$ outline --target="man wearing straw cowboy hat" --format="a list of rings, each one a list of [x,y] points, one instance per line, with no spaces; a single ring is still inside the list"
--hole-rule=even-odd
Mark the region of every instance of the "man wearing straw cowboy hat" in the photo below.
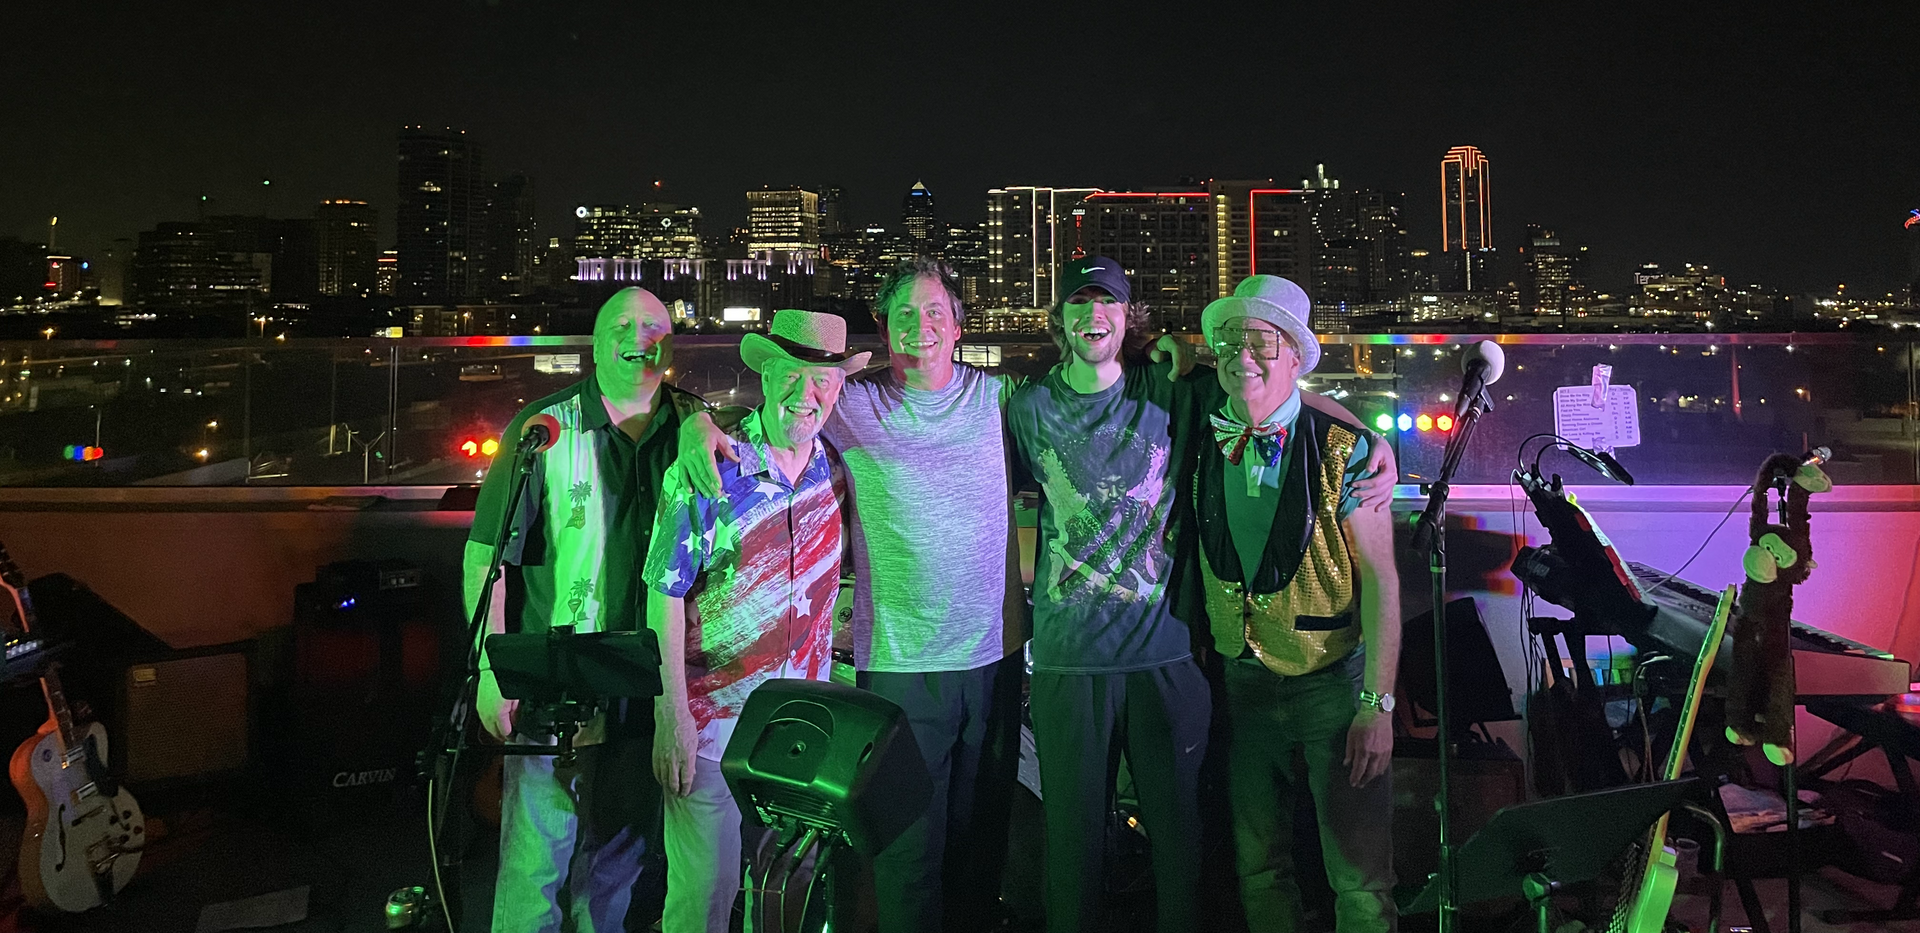
[[[1230,809],[1242,898],[1250,930],[1294,930],[1300,923],[1300,897],[1292,863],[1292,817],[1300,780],[1293,761],[1305,759],[1305,783],[1314,801],[1339,933],[1394,930],[1390,768],[1393,695],[1401,633],[1391,520],[1384,511],[1360,508],[1354,488],[1371,445],[1368,435],[1302,404],[1296,382],[1318,364],[1321,348],[1307,323],[1312,304],[1304,291],[1288,280],[1260,274],[1203,309],[1203,336],[1218,356],[1219,394],[1206,406],[1214,443],[1200,445],[1194,483],[1199,567],[1214,646],[1223,659]]]
[[[847,353],[845,320],[832,314],[782,309],[773,316],[769,334],[747,333],[740,348],[743,361],[761,376],[764,402],[731,431],[738,460],[720,463],[721,496],[702,496],[675,474],[664,485],[644,574],[649,591],[647,621],[661,644],[663,693],[656,701],[653,772],[665,792],[664,839],[668,860],[667,896],[662,928],[667,933],[724,933],[741,880],[741,814],[722,776],[719,762],[750,692],[773,678],[828,680],[831,667],[832,615],[841,575],[843,475],[836,459],[818,438],[849,374],[866,366],[869,352]]]

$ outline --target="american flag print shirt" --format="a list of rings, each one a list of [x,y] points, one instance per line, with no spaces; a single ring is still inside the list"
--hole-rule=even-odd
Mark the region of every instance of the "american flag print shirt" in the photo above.
[[[790,484],[770,459],[757,411],[742,422],[735,436],[740,463],[720,462],[723,499],[701,497],[670,471],[663,489],[644,573],[647,584],[668,596],[687,599],[685,657],[689,707],[698,730],[698,755],[715,761],[721,757],[750,692],[774,677],[826,680],[830,677],[833,615],[841,577],[844,478],[824,444],[815,439],[811,458],[796,483]]]

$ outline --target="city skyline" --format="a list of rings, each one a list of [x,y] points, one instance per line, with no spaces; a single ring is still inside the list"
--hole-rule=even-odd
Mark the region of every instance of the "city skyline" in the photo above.
[[[1526,225],[1545,225],[1591,246],[1594,279],[1620,282],[1643,262],[1698,262],[1797,292],[1896,288],[1912,261],[1901,223],[1920,202],[1920,167],[1912,158],[1917,88],[1896,37],[1917,12],[1905,5],[1861,5],[1807,17],[1744,7],[1692,7],[1632,15],[1491,5],[1390,12],[1300,11],[1282,19],[1259,5],[1218,4],[1186,15],[1179,36],[1104,78],[1096,96],[1073,92],[1074,60],[1148,39],[1156,17],[1118,7],[1058,49],[1047,37],[1077,34],[1071,14],[903,10],[882,20],[787,11],[734,19],[692,9],[646,13],[591,2],[559,6],[492,0],[401,8],[349,2],[297,13],[265,9],[169,10],[112,2],[71,10],[8,9],[9,33],[84,35],[93,54],[83,62],[60,58],[59,43],[32,44],[18,56],[19,99],[61,101],[64,117],[33,124],[24,107],[7,118],[21,144],[0,151],[0,176],[16,180],[0,203],[0,235],[42,240],[48,216],[60,215],[62,248],[95,254],[160,222],[192,218],[203,194],[220,214],[307,216],[321,199],[368,200],[389,243],[397,219],[390,138],[398,125],[457,126],[488,145],[488,168],[539,179],[539,228],[558,232],[576,205],[654,201],[701,206],[719,230],[745,221],[737,191],[794,183],[842,187],[847,222],[890,218],[901,192],[923,180],[949,221],[983,222],[986,190],[1013,185],[1084,185],[1140,190],[1188,178],[1295,177],[1319,163],[1351,183],[1405,196],[1412,245],[1441,246],[1433,161],[1452,146],[1474,145],[1502,166],[1494,243],[1521,244]],[[1236,55],[1208,38],[1247,33],[1284,53]],[[776,71],[808,93],[767,97],[751,90]]]

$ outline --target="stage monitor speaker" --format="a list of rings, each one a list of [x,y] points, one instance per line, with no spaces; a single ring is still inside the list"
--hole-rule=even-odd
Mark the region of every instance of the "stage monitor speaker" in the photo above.
[[[1449,711],[1456,739],[1463,738],[1473,724],[1517,720],[1509,684],[1473,598],[1462,597],[1446,604],[1446,636],[1449,683]],[[1404,698],[1431,712],[1436,702],[1434,686],[1433,615],[1430,610],[1409,619],[1403,625],[1398,679]]]
[[[832,683],[779,678],[760,685],[749,696],[721,762],[723,775],[746,816],[764,824],[766,817],[793,819],[808,825],[835,827],[857,852],[876,855],[922,814],[931,796],[931,784],[905,712],[889,700],[864,690]]]
[[[126,782],[137,785],[150,782],[215,777],[240,771],[250,760],[248,687],[249,663],[245,651],[224,647],[127,665],[118,694],[118,733],[111,736],[110,758]]]

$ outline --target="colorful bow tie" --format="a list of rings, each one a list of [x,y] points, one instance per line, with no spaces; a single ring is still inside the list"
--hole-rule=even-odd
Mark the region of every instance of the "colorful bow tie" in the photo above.
[[[1276,422],[1251,427],[1230,414],[1215,413],[1210,416],[1217,443],[1230,464],[1240,465],[1245,451],[1250,442],[1267,467],[1276,466],[1287,437],[1286,428]]]

